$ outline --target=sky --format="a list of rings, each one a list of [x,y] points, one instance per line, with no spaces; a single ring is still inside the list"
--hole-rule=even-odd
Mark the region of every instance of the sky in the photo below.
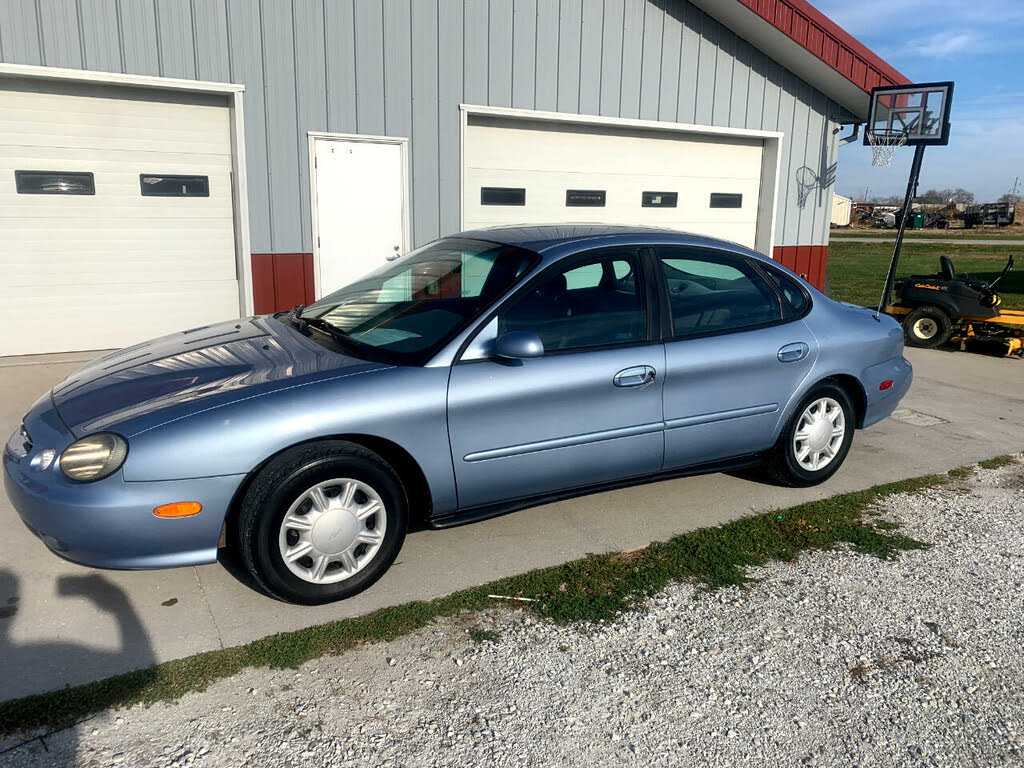
[[[811,0],[815,6],[913,82],[955,81],[949,146],[928,147],[923,159],[919,190],[962,187],[974,193],[979,202],[993,201],[1011,189],[1016,175],[1024,189],[1024,0]],[[859,198],[868,187],[872,196],[905,193],[913,149],[898,149],[891,168],[872,168],[870,148],[859,141],[840,148],[836,190],[840,194]]]

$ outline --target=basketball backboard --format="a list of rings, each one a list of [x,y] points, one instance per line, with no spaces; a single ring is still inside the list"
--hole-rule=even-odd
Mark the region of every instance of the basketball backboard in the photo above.
[[[874,87],[871,92],[869,113],[865,131],[864,144],[874,144],[879,139],[891,137],[897,134],[905,134],[905,141],[899,142],[908,146],[926,145],[947,145],[949,138],[949,116],[954,82],[944,82]]]

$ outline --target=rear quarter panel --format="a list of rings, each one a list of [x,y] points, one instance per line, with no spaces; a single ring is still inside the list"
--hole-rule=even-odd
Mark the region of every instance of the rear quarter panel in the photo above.
[[[797,405],[814,385],[826,378],[842,375],[854,377],[864,390],[868,414],[889,413],[891,409],[879,408],[880,401],[892,400],[892,408],[906,392],[910,382],[910,367],[903,357],[903,332],[899,323],[889,316],[881,314],[876,318],[874,311],[833,301],[816,291],[812,291],[814,306],[804,321],[818,343],[818,354],[813,368],[791,399],[781,417],[776,429],[777,436]],[[905,379],[905,387],[898,381],[892,389],[880,393],[878,387],[884,375]]]

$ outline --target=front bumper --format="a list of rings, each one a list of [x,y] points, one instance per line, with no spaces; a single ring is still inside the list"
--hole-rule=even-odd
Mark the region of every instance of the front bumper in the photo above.
[[[7,495],[27,527],[55,553],[71,561],[100,568],[143,569],[198,565],[215,562],[223,520],[244,475],[147,482],[125,482],[121,471],[94,483],[73,483],[60,472],[56,461],[43,471],[30,465],[33,457],[49,447],[59,454],[75,438],[62,426],[47,396],[39,401],[25,418],[25,428],[31,437],[32,449],[18,450],[19,439],[12,438],[3,452],[4,482]],[[194,516],[181,518],[158,518],[153,513],[154,507],[177,501],[199,501],[204,509]]]
[[[913,370],[911,364],[904,357],[900,356],[865,369],[861,377],[866,393],[866,407],[862,426],[866,428],[887,418],[897,407],[910,388],[913,378]],[[879,390],[882,382],[891,380],[894,384],[887,390]]]

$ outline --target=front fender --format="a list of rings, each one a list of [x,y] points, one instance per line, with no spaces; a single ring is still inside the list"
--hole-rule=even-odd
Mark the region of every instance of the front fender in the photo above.
[[[148,481],[245,474],[272,456],[293,445],[339,434],[363,434],[388,440],[402,447],[419,465],[427,481],[434,509],[439,513],[456,509],[455,488],[446,423],[448,368],[395,367],[278,391],[207,410],[133,435],[124,469],[126,481]]]

